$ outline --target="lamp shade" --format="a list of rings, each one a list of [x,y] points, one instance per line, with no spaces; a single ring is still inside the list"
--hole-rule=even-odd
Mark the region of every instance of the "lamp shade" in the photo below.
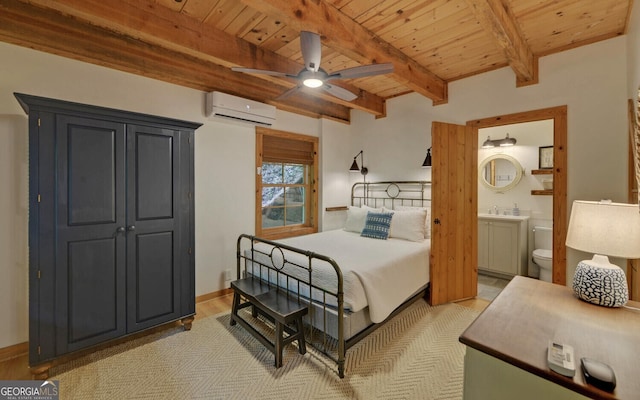
[[[571,213],[566,242],[567,247],[586,252],[629,259],[640,258],[640,210],[638,205],[620,203],[604,202],[574,201]]]
[[[430,147],[427,151],[427,153],[422,165],[423,168],[430,167],[432,166],[432,158],[431,153],[431,149]]]

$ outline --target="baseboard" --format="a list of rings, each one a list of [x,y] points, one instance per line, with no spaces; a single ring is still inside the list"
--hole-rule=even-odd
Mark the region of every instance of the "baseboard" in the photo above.
[[[28,342],[24,342],[3,348],[0,348],[0,363],[11,359],[20,357],[28,354]]]
[[[202,295],[196,297],[195,302],[198,303],[203,302],[227,295],[233,293],[233,290],[229,288],[225,289],[223,289],[218,291],[209,293]]]
[[[28,347],[28,342],[23,342],[3,348],[0,348],[0,362],[3,362],[15,358],[26,355],[28,355],[29,345]],[[223,289],[218,291],[209,293],[196,297],[195,302],[198,303],[206,301],[233,293],[232,289]]]

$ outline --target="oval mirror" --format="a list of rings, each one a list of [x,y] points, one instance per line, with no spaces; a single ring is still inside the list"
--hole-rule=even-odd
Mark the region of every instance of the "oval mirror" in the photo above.
[[[509,190],[516,186],[522,178],[523,170],[519,162],[514,158],[508,155],[502,154],[495,154],[482,161],[479,168],[479,179],[488,189],[498,192],[504,192]]]

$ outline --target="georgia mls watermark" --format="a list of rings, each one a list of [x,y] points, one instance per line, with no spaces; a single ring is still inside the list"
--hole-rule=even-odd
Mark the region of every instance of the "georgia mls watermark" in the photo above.
[[[17,381],[0,381],[0,400],[59,400],[59,388],[57,380],[34,381],[24,380]]]

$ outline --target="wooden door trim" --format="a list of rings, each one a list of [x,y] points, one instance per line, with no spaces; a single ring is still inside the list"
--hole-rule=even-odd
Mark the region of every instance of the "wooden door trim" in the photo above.
[[[566,237],[568,220],[567,187],[567,105],[522,112],[468,121],[467,124],[473,128],[476,134],[478,129],[520,123],[552,119],[554,120],[554,158],[553,179],[554,183],[553,196],[553,283],[566,285]]]

